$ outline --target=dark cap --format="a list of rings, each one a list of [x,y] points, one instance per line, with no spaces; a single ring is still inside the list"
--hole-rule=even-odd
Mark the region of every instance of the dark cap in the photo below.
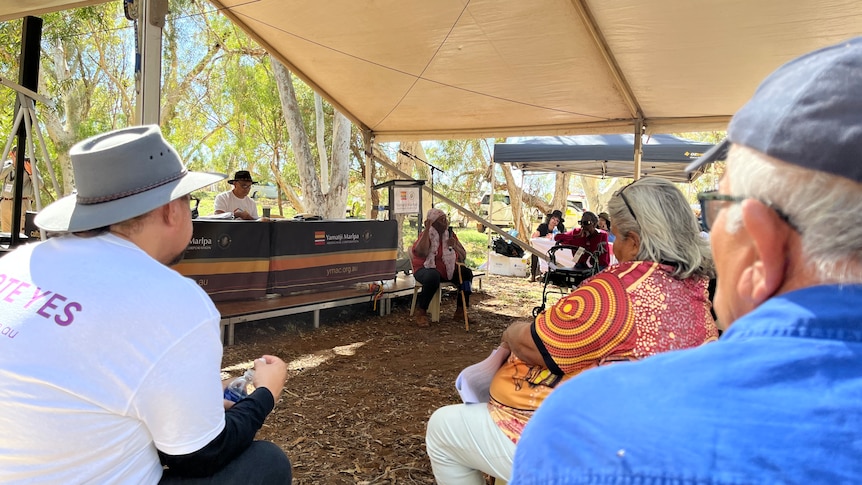
[[[555,210],[548,214],[547,213],[548,220],[553,217],[557,217],[561,223],[565,223],[562,212],[559,210]]]
[[[862,81],[862,36],[815,51],[786,63],[771,74],[762,82],[751,99],[736,113],[729,124],[727,139],[687,166],[685,171],[692,172],[709,162],[723,159],[730,143],[742,145],[785,162],[812,170],[825,172],[862,183]]]
[[[252,178],[249,171],[242,170],[236,172],[234,178],[228,180],[228,184],[232,184],[237,181],[242,181],[246,182],[257,183]]]

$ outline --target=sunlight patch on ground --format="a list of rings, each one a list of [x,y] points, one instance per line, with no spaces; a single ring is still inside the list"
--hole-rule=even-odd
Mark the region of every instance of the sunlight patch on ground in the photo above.
[[[287,367],[290,374],[294,375],[303,370],[310,369],[323,364],[336,356],[348,356],[355,355],[357,349],[365,345],[368,341],[363,342],[356,342],[348,345],[336,347],[319,351],[312,354],[305,354],[287,363]],[[222,369],[222,379],[228,378],[234,370],[241,373],[248,369],[252,368],[254,364],[254,360],[248,360]]]

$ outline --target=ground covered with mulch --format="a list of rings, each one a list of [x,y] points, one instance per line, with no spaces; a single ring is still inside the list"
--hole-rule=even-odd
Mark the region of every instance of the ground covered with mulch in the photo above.
[[[417,328],[409,315],[411,297],[395,299],[391,315],[380,317],[370,304],[321,311],[320,327],[314,330],[310,314],[242,324],[236,327],[236,344],[225,348],[223,363],[225,374],[235,376],[262,354],[274,354],[288,362],[289,377],[282,397],[258,434],[258,438],[273,441],[282,447],[293,463],[295,484],[434,484],[424,444],[425,425],[432,412],[440,406],[461,402],[453,384],[461,369],[485,358],[499,343],[502,332],[511,322],[530,316],[532,308],[542,303],[543,287],[519,277],[484,276],[482,290],[477,289],[471,300],[469,332],[465,330],[463,320],[453,321],[455,292],[444,296],[441,322],[433,323],[430,328]],[[549,302],[560,296],[548,289]]]

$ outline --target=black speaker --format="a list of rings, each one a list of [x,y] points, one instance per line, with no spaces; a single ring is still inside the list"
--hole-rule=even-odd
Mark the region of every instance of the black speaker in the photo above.
[[[24,229],[24,233],[29,239],[33,239],[37,240],[40,239],[40,232],[34,221],[37,212],[33,211],[27,211],[25,214]]]

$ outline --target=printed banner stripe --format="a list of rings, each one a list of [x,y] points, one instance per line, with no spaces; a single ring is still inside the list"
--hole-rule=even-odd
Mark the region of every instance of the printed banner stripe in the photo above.
[[[258,272],[267,272],[270,267],[270,263],[269,259],[215,259],[200,259],[189,261],[184,261],[172,266],[176,271],[185,276],[209,274],[240,274]]]
[[[270,267],[270,271],[280,271],[327,266],[353,264],[369,262],[391,261],[394,263],[397,254],[397,250],[391,249],[386,250],[375,250],[350,252],[328,253],[317,255],[283,256],[275,257],[271,258]]]

